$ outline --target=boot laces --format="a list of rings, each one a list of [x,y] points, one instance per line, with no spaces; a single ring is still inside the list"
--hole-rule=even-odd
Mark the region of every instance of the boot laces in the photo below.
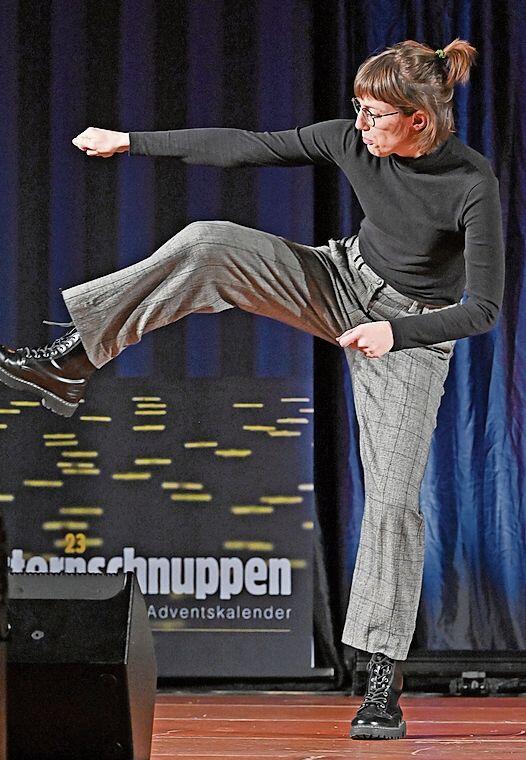
[[[78,341],[78,334],[73,322],[66,323],[54,322],[44,320],[43,323],[46,324],[71,328],[65,334],[56,339],[51,343],[37,348],[23,347],[18,350],[24,357],[39,360],[45,359],[53,361],[53,359],[67,353]]]
[[[367,692],[364,699],[361,709],[368,705],[378,705],[385,710],[386,708],[389,687],[391,683],[394,670],[394,664],[390,659],[382,655],[374,655],[366,666],[370,674]]]

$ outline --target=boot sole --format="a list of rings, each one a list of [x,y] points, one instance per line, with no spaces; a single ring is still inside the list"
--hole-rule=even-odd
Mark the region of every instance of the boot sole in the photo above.
[[[0,367],[0,381],[7,386],[13,389],[29,392],[41,396],[41,403],[46,408],[61,416],[70,417],[74,414],[79,404],[65,401],[56,395],[34,384],[11,375]]]
[[[351,727],[350,737],[358,739],[395,739],[404,738],[406,735],[406,722],[402,721],[398,727],[362,726]]]

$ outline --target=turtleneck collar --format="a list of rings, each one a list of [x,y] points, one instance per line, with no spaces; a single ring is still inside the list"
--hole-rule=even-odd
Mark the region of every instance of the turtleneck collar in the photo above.
[[[418,157],[408,157],[400,156],[395,153],[391,154],[389,157],[395,164],[405,170],[421,171],[425,171],[436,166],[444,157],[448,152],[452,142],[453,133],[450,133],[447,139],[431,152]]]

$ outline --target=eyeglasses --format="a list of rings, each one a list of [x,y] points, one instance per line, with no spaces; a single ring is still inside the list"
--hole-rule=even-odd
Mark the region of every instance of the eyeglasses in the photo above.
[[[370,126],[375,126],[375,120],[382,118],[386,116],[393,115],[401,112],[398,111],[390,112],[385,114],[377,115],[372,113],[366,107],[362,107],[357,98],[353,96],[352,103],[357,114],[359,114],[362,110],[366,123]]]

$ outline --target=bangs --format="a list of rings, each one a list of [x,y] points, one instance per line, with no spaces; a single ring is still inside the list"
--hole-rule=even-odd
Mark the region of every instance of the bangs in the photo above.
[[[369,96],[379,101],[391,104],[399,108],[405,108],[414,109],[407,86],[403,87],[399,77],[394,67],[393,55],[389,53],[380,55],[365,62],[358,70],[354,83],[354,92],[357,97]]]

